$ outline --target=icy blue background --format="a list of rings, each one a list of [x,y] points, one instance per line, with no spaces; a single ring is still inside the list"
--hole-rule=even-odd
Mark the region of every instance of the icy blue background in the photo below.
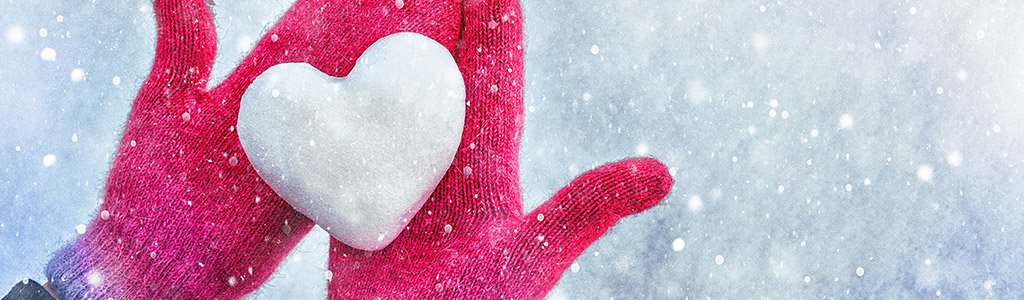
[[[576,261],[549,295],[550,299],[815,298],[1024,298],[1024,209],[1021,167],[1024,162],[1024,20],[1017,1],[728,1],[524,1],[526,51],[525,130],[521,152],[521,175],[525,206],[531,210],[581,171],[629,155],[651,155],[665,161],[677,179],[671,195],[657,208],[623,220]],[[76,236],[95,214],[106,173],[132,100],[152,61],[155,29],[149,1],[9,1],[0,4],[0,209],[0,290],[25,277],[40,279],[50,253]],[[219,1],[214,8],[219,37],[215,82],[221,81],[291,1]],[[318,228],[307,237],[253,299],[324,299],[327,235]],[[43,60],[46,47],[57,53],[54,61]],[[72,81],[74,68],[85,76]]]

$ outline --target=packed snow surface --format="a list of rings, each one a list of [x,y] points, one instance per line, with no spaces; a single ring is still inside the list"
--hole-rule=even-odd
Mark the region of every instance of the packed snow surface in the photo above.
[[[460,143],[465,115],[465,89],[462,77],[450,53],[441,45],[429,38],[415,33],[399,33],[378,40],[363,53],[350,73],[344,78],[331,77],[307,64],[295,63],[275,65],[264,72],[248,87],[242,99],[237,128],[244,149],[257,172],[282,198],[342,242],[359,249],[376,250],[388,245],[405,227],[432,192],[449,167]]]

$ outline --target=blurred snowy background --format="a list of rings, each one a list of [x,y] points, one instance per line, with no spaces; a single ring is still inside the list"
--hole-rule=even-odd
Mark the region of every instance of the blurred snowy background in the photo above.
[[[581,171],[626,156],[654,156],[667,164],[677,180],[671,195],[659,207],[623,220],[575,261],[548,299],[608,299],[763,298],[786,299],[940,298],[1024,299],[1024,175],[1024,16],[1017,1],[588,1],[522,2],[526,34],[525,129],[521,151],[521,174],[525,208],[533,209]],[[0,289],[4,292],[21,277],[40,279],[50,253],[82,233],[96,212],[105,176],[132,100],[152,61],[155,30],[150,1],[74,1],[10,0],[0,4],[0,208]],[[255,2],[218,0],[215,9],[219,41],[214,83],[222,79],[292,2],[285,0]],[[324,299],[327,234],[316,228],[252,299]]]

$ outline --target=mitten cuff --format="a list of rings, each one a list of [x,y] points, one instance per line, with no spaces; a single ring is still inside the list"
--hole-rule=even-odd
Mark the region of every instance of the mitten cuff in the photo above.
[[[79,245],[79,240],[61,248],[55,254],[45,268],[45,274],[58,295],[62,300],[85,299],[122,299],[121,295],[113,293],[107,290],[111,285],[111,280],[115,280],[119,276],[126,275],[112,267],[98,267],[96,259],[89,259],[91,251]]]

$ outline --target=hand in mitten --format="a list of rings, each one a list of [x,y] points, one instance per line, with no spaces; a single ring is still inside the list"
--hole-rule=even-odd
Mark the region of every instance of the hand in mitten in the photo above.
[[[622,217],[642,211],[655,205],[668,193],[673,181],[662,164],[652,159],[629,159],[599,167],[578,177],[530,214],[523,215],[518,184],[518,151],[522,117],[522,27],[520,10],[517,0],[470,1],[463,2],[461,39],[454,55],[467,85],[466,117],[462,141],[453,164],[426,203],[398,238],[382,250],[373,252],[361,251],[333,239],[330,252],[328,293],[331,299],[355,298],[362,299],[541,298],[550,290],[573,260]]]
[[[378,38],[400,31],[413,31],[431,37],[453,50],[458,27],[458,3],[415,3],[398,10],[394,5],[374,5],[333,1],[299,0],[224,82],[211,90],[206,88],[215,54],[216,36],[210,12],[203,0],[160,0],[153,2],[157,23],[156,60],[132,107],[122,140],[108,177],[99,213],[80,238],[56,253],[45,271],[61,299],[235,299],[257,288],[270,275],[288,251],[311,229],[312,221],[292,209],[258,177],[241,147],[235,130],[240,98],[256,76],[271,66],[285,62],[306,62],[333,76],[345,76],[361,52]]]

